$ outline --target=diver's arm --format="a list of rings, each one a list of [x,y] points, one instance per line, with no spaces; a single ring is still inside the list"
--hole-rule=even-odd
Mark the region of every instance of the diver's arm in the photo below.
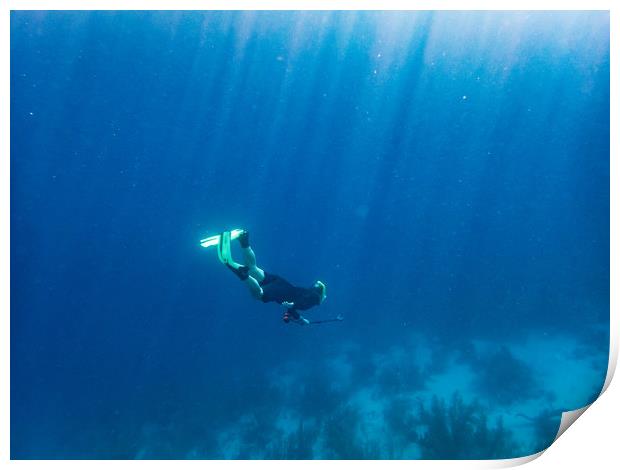
[[[311,323],[301,315],[298,311],[291,307],[288,307],[285,316],[288,320],[284,320],[287,321],[292,321],[299,324],[303,326],[308,325]]]
[[[311,323],[307,319],[300,315],[298,319],[294,319],[293,321],[303,326],[309,325]]]
[[[301,315],[298,311],[291,308],[289,308],[288,312],[291,312],[293,319],[293,321],[303,326],[308,325],[311,323]]]

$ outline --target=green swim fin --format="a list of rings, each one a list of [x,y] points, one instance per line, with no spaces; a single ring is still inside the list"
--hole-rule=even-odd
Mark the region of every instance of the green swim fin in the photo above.
[[[216,234],[218,235],[213,235],[200,240],[200,245],[205,248],[213,246],[218,246],[221,238],[221,234]],[[234,240],[240,236],[245,230],[239,229],[232,229],[230,233],[231,240]]]
[[[230,243],[231,239],[231,235],[229,231],[227,231],[222,233],[220,238],[220,242],[218,246],[218,256],[221,262],[225,264],[229,264],[232,260],[231,250]]]
[[[224,251],[224,236],[226,232],[223,232],[223,233],[217,236],[217,245],[216,245],[218,257],[221,263],[226,264],[226,259]]]

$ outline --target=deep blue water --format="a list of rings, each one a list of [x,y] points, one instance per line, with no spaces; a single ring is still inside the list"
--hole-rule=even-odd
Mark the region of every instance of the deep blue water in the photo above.
[[[530,453],[546,446],[556,433],[563,396],[574,397],[574,408],[595,398],[606,374],[609,333],[609,14],[602,12],[15,12],[11,16],[11,454],[13,458],[278,458],[507,457]],[[253,301],[242,284],[218,262],[215,251],[197,245],[202,237],[236,226],[249,229],[259,265],[305,287],[320,278],[328,285],[328,300],[306,316],[315,320],[344,314],[345,322],[305,327],[281,322],[282,307]],[[406,401],[425,391],[424,407],[442,415],[436,378],[443,373],[467,402],[481,401],[481,413],[504,418],[506,447],[478,450],[434,449],[432,419]],[[585,390],[555,390],[518,349],[534,336],[550,349],[574,342],[566,358],[588,358],[578,379]],[[391,410],[412,410],[412,423],[397,423],[384,413],[391,448],[370,430],[359,440],[366,409],[352,398],[363,389]],[[405,352],[399,361],[412,362],[423,342],[432,360],[405,369],[380,362],[389,350]],[[450,377],[452,361],[474,371],[473,399]],[[538,416],[539,425],[510,429],[526,405]],[[297,435],[288,438],[273,422],[290,413]],[[336,357],[351,376],[328,367]],[[293,370],[292,385],[285,385],[285,370]],[[235,438],[239,449],[224,450]]]

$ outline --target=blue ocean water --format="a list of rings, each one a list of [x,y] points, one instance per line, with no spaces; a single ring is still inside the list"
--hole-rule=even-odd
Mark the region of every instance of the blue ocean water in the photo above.
[[[561,412],[592,402],[606,376],[609,329],[609,14],[598,12],[13,12],[11,16],[11,458],[504,458],[531,454],[548,446],[557,432]],[[220,264],[214,250],[199,247],[200,238],[237,226],[249,230],[259,266],[304,287],[322,279],[329,288],[326,302],[306,313],[309,320],[345,316],[344,322],[305,326],[282,323],[282,307],[254,301],[239,280]]]

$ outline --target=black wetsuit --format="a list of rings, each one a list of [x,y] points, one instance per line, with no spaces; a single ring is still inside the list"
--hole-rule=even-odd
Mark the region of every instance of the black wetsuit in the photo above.
[[[280,304],[284,302],[292,302],[295,306],[287,309],[288,313],[295,319],[299,318],[299,314],[296,310],[306,310],[312,307],[320,304],[321,296],[317,288],[308,288],[296,287],[281,277],[277,275],[265,272],[265,277],[259,284],[263,290],[262,298],[263,302],[276,302]]]

